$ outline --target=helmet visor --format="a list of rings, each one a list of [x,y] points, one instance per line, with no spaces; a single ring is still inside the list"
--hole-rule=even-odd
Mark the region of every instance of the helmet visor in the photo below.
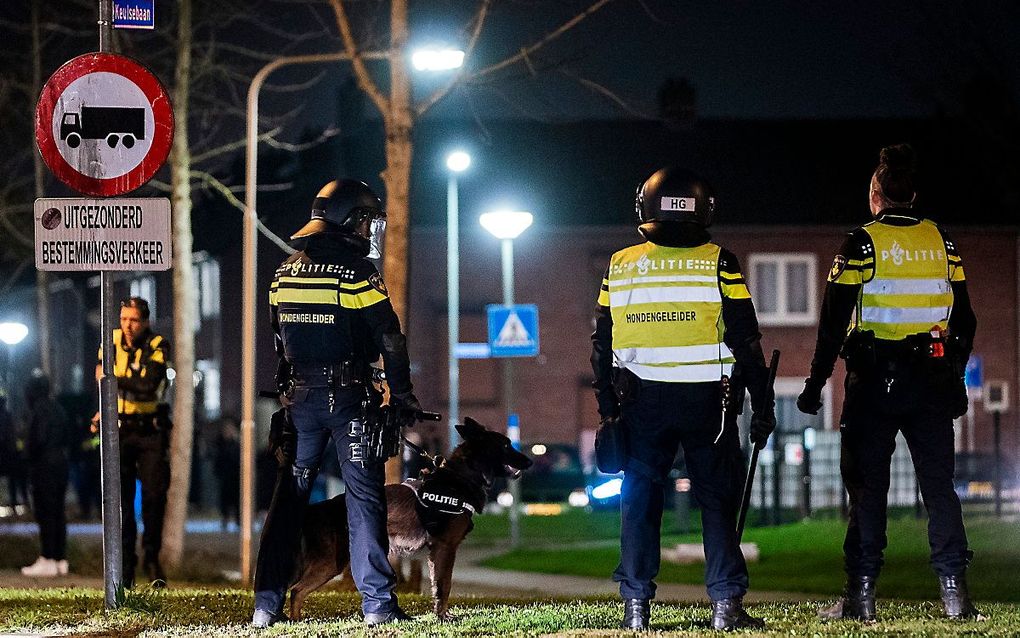
[[[369,223],[369,234],[370,250],[367,256],[370,259],[377,259],[381,258],[384,244],[386,225],[386,217],[373,217]]]

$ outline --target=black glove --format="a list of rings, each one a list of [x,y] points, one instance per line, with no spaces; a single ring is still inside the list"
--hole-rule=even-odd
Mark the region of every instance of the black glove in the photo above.
[[[596,397],[598,404],[598,410],[601,420],[605,420],[618,417],[620,413],[620,406],[618,398],[612,387],[611,387],[596,393]]]
[[[619,416],[614,416],[603,419],[597,431],[594,444],[597,468],[602,472],[608,474],[615,474],[624,470],[627,462],[627,454],[626,435],[623,421]]]
[[[776,421],[774,405],[763,411],[756,411],[752,416],[750,424],[750,439],[753,444],[760,449],[764,447],[767,442],[769,436],[776,428]]]
[[[819,384],[810,378],[805,380],[805,388],[799,396],[797,400],[797,407],[803,413],[813,415],[817,415],[822,406],[821,395],[824,383]]]
[[[419,401],[412,392],[398,394],[391,394],[391,398],[389,404],[392,408],[397,410],[397,421],[401,427],[410,427],[416,423],[415,413],[424,411]]]

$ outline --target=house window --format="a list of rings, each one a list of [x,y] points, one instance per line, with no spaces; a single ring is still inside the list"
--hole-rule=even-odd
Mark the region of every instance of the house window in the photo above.
[[[817,318],[817,301],[816,297],[817,261],[816,255],[807,253],[755,253],[750,255],[746,274],[760,324],[768,326],[802,326],[815,325]]]
[[[157,318],[156,291],[156,284],[155,277],[149,275],[132,278],[129,283],[129,297],[140,297],[148,302],[150,313],[149,320],[154,320]]]

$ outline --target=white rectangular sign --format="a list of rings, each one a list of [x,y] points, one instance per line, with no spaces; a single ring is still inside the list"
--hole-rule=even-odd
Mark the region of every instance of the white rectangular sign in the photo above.
[[[157,271],[170,269],[172,260],[170,202],[165,198],[121,198],[99,199],[69,198],[39,198],[34,204],[35,260],[37,269],[45,271]]]

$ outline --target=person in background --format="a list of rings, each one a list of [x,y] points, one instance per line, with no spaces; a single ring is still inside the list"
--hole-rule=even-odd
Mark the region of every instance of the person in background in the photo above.
[[[240,469],[240,434],[238,422],[233,417],[224,417],[218,422],[219,428],[215,446],[215,465],[219,486],[219,507],[223,529],[227,530],[230,520],[239,525]]]
[[[72,438],[70,423],[64,410],[50,397],[50,381],[41,371],[35,370],[25,387],[27,442],[26,446],[30,469],[34,515],[39,526],[41,552],[34,564],[21,568],[22,575],[37,577],[51,577],[67,575],[65,498],[68,479],[68,446]]]

